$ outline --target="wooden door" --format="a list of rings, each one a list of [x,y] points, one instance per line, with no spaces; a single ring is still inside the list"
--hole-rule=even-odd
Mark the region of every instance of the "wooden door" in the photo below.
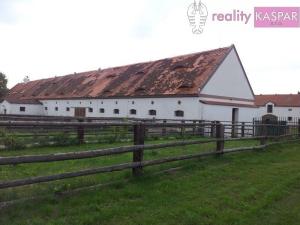
[[[75,111],[75,115],[73,116],[78,117],[85,117],[86,115],[86,108],[82,107],[76,107],[74,113]]]

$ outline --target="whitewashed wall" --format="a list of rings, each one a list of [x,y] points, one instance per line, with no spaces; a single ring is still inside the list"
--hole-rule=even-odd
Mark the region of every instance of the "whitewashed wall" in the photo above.
[[[249,84],[243,70],[241,65],[238,59],[238,56],[233,48],[231,51],[205,86],[200,92],[202,94],[221,96],[240,98],[254,100],[254,97]]]
[[[273,106],[273,113],[270,113],[279,117],[291,117],[295,118],[300,117],[300,107],[282,107],[274,106],[274,104],[273,103],[269,103],[264,106],[259,108],[257,111],[256,117],[260,117],[264,115],[269,114],[268,112],[267,114],[267,106],[268,104],[272,104]]]
[[[33,104],[12,104],[6,101],[4,101],[1,103],[0,110],[1,108],[0,113],[3,114],[4,114],[4,109],[8,110],[7,111],[7,114],[24,115],[44,115],[43,109],[43,105]],[[25,107],[25,111],[20,111],[20,107]]]
[[[203,118],[205,118],[205,120],[209,120],[214,121],[214,120],[223,121],[232,121],[232,109],[234,108],[238,108],[238,122],[252,122],[253,118],[256,113],[257,108],[239,107],[230,106],[210,105],[205,104],[203,108]]]
[[[0,114],[5,114],[5,109],[7,114],[11,114],[10,111],[11,111],[10,108],[10,103],[6,102],[8,101],[2,101],[4,102],[0,103]]]
[[[49,109],[44,111],[45,115],[54,116],[74,116],[74,107],[86,107],[86,117],[96,117],[137,118],[150,119],[154,118],[159,119],[191,119],[196,120],[201,119],[201,109],[202,103],[200,103],[198,97],[179,97],[177,98],[143,98],[121,99],[104,99],[82,100],[42,100],[43,105]],[[177,110],[181,110],[184,111],[184,117],[176,117],[174,112]],[[130,109],[137,109],[137,115],[130,115]],[[149,115],[149,110],[156,110],[157,114],[156,116]],[[113,111],[115,109],[119,109],[120,113],[118,114],[114,114]],[[100,108],[105,108],[105,113],[100,113]],[[93,112],[91,114],[88,110],[89,107],[93,108]],[[69,106],[70,110],[68,113],[65,109]],[[58,111],[55,111],[55,107],[58,107]],[[182,104],[177,104],[179,100]],[[154,104],[150,104],[153,100]]]

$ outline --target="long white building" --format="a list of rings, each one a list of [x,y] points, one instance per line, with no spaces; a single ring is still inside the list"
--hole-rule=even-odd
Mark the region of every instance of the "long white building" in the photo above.
[[[110,118],[175,119],[234,121],[252,121],[253,117],[259,114],[259,109],[255,103],[255,96],[235,47],[233,46],[203,52],[163,59],[155,61],[80,73],[17,84],[2,101],[0,107],[0,114],[31,115],[66,116],[76,116]]]

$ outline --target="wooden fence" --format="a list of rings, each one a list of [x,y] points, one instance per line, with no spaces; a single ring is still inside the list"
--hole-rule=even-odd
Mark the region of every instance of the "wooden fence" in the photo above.
[[[294,127],[295,132],[278,136],[268,136],[266,132],[268,125],[262,124],[256,125],[262,128],[262,135],[260,136],[234,138],[230,137],[225,137],[225,124],[218,122],[197,124],[193,123],[171,123],[167,124],[163,123],[142,123],[138,122],[132,123],[80,123],[74,122],[70,123],[64,122],[55,122],[5,121],[0,121],[0,126],[36,127],[47,126],[45,127],[58,126],[74,126],[82,129],[93,126],[132,126],[134,140],[134,145],[112,148],[88,151],[62,153],[39,155],[29,155],[6,157],[0,157],[0,165],[12,165],[30,163],[35,163],[52,162],[68,160],[75,160],[120,154],[132,152],[132,162],[71,172],[57,174],[46,176],[32,177],[18,180],[0,181],[0,189],[15,187],[76,177],[102,173],[132,169],[132,175],[137,176],[142,175],[144,167],[177,161],[198,158],[215,155],[219,156],[230,153],[237,152],[262,149],[274,144],[295,141],[299,141],[300,135],[300,128],[299,124]],[[190,128],[195,130],[201,128],[200,133],[207,128],[211,128],[210,133],[214,133],[214,137],[209,139],[195,140],[175,141],[167,143],[157,144],[145,144],[146,130],[152,127],[163,127],[161,128],[171,127],[181,129]],[[183,146],[190,145],[203,144],[206,143],[216,143],[215,151],[197,153],[177,156],[172,156],[159,159],[144,161],[143,156],[145,151],[156,149],[162,150],[169,147]],[[224,149],[224,145],[225,141],[235,141],[237,140],[259,140],[260,144],[257,146],[242,147],[229,149]],[[246,124],[235,124],[234,126],[246,127]],[[269,140],[274,141],[268,143]]]

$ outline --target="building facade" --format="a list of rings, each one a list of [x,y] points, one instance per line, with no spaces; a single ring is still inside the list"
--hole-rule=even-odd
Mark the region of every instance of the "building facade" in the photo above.
[[[60,116],[76,116],[110,118],[168,119],[189,120],[198,120],[241,121],[250,122],[260,109],[256,106],[254,94],[235,47],[233,46],[209,51],[174,57],[155,61],[80,73],[17,84],[9,93],[0,105],[0,114]]]

